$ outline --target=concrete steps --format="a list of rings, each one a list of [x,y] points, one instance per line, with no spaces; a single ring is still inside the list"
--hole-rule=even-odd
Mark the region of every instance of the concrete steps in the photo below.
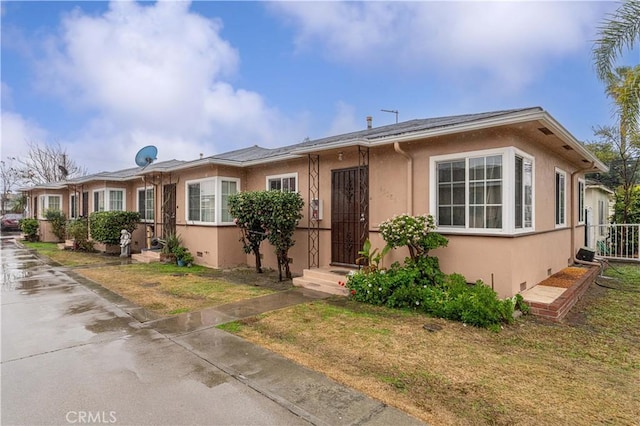
[[[150,250],[144,250],[140,253],[135,253],[131,255],[131,259],[141,263],[145,263],[160,262],[161,260],[160,251]]]
[[[305,269],[302,277],[293,278],[293,285],[299,287],[307,288],[313,290],[336,295],[346,296],[350,293],[347,288],[338,284],[341,282],[346,283],[347,279],[347,275],[350,269],[341,267],[329,268]]]

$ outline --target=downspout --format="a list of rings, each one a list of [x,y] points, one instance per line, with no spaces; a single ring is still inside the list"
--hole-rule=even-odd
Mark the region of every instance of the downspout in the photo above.
[[[592,262],[581,260],[576,257],[575,244],[575,235],[576,217],[575,213],[572,208],[571,221],[571,251],[573,262],[579,264],[602,267],[602,265],[598,262]],[[571,198],[572,206],[575,205],[573,197],[574,195],[574,185],[573,187],[574,178],[577,174],[593,168],[596,163],[592,161],[588,167],[574,171],[570,176],[571,188]],[[587,232],[586,227],[584,232]]]
[[[403,156],[407,159],[407,215],[413,215],[413,159],[407,152],[403,151],[400,147],[399,142],[394,142],[394,150]]]

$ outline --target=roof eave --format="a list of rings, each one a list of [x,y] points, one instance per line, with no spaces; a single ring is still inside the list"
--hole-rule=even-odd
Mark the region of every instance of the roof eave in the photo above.
[[[553,117],[546,113],[544,113],[540,120],[545,126],[552,130],[555,135],[559,137],[569,145],[574,150],[579,153],[582,157],[591,163],[590,167],[584,169],[585,172],[603,172],[605,173],[609,171],[609,167],[603,163],[592,153],[586,148],[568,131],[557,121]]]

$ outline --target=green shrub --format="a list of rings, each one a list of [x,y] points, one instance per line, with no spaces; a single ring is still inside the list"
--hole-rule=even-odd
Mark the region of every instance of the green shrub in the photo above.
[[[85,251],[93,251],[93,242],[89,240],[89,234],[88,219],[84,218],[76,218],[78,219],[73,219],[67,222],[67,234],[69,238],[73,239],[75,244],[74,249]]]
[[[437,266],[437,258],[423,258],[403,266],[396,263],[387,271],[359,272],[350,276],[346,284],[353,299],[362,302],[394,308],[418,310],[427,314],[451,320],[461,321],[467,324],[494,329],[499,329],[500,324],[512,322],[514,303],[511,299],[500,300],[493,290],[480,282],[469,286],[464,277],[458,274],[444,275]]]
[[[38,236],[39,222],[36,218],[25,218],[19,221],[21,230],[25,235],[26,240],[31,242],[36,241],[40,238]]]
[[[90,234],[92,239],[101,243],[108,244],[120,244],[121,230],[125,229],[129,232],[133,232],[140,220],[140,214],[137,212],[115,211],[107,211],[105,212],[95,212],[91,214],[89,218]]]
[[[47,210],[44,215],[46,220],[51,224],[53,234],[57,237],[59,241],[63,241],[66,237],[66,216],[62,211],[58,210]]]
[[[193,263],[194,259],[193,255],[190,252],[186,247],[182,246],[178,246],[173,250],[173,254],[174,254],[177,262],[184,262],[185,265],[190,265]]]

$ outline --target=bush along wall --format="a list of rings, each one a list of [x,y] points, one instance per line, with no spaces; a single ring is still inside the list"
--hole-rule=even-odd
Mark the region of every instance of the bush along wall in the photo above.
[[[346,286],[350,291],[350,297],[356,301],[393,308],[418,310],[426,314],[498,331],[502,323],[512,323],[514,309],[522,307],[524,313],[526,308],[520,295],[503,300],[499,299],[497,293],[480,281],[470,285],[461,274],[446,275],[440,270],[438,258],[428,255],[429,250],[447,245],[447,239],[434,232],[433,218],[425,216],[414,217],[402,215],[383,222],[380,227],[383,237],[390,247],[409,246],[411,256],[406,258],[403,264],[396,262],[387,269],[367,268],[349,276]]]
[[[125,229],[129,232],[133,232],[140,220],[140,214],[137,212],[115,211],[109,211],[105,212],[94,212],[89,217],[89,224],[90,234],[92,239],[101,243],[107,244],[120,245],[121,230]]]

